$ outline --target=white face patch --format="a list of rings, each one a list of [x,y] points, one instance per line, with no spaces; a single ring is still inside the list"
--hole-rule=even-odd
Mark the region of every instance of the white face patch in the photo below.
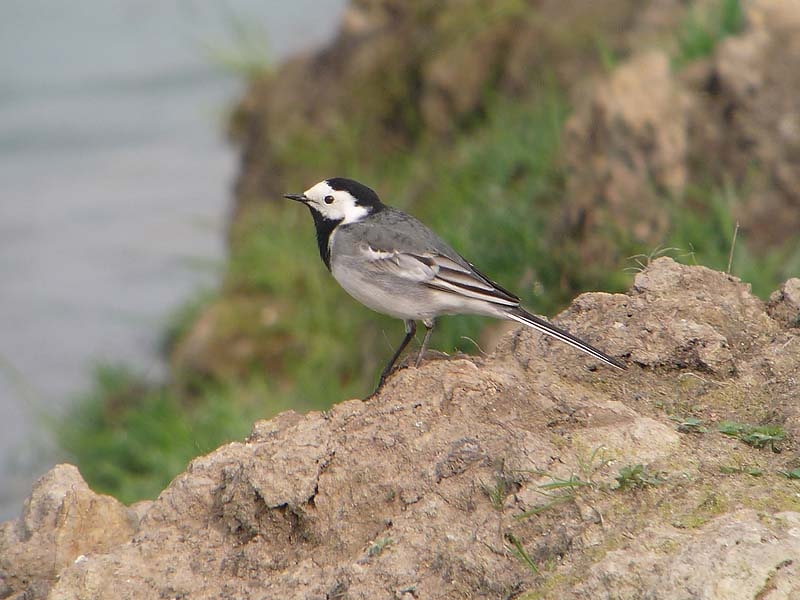
[[[308,189],[304,194],[309,200],[308,205],[327,219],[334,220],[341,220],[343,224],[354,223],[361,220],[369,214],[369,208],[356,204],[356,200],[348,191],[338,190],[333,190],[325,180]]]

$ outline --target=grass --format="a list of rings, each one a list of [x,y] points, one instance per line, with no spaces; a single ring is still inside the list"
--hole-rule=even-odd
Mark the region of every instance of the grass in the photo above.
[[[639,489],[663,483],[663,479],[656,474],[650,472],[641,464],[623,466],[616,477],[616,484],[614,489],[622,491],[634,489]]]
[[[539,570],[535,562],[526,550],[520,540],[510,532],[506,532],[505,537],[506,541],[510,544],[509,551],[515,556],[535,574],[539,574]]]
[[[545,502],[534,506],[515,516],[515,520],[523,520],[543,513],[555,507],[564,503],[573,501],[576,497],[578,492],[581,488],[590,488],[595,486],[591,482],[583,480],[574,474],[568,479],[553,478],[552,482],[538,486],[538,491],[549,500]]]
[[[739,466],[741,465],[733,466],[724,465],[720,467],[720,472],[723,474],[746,474],[755,477],[759,477],[764,475],[763,469],[757,467]]]
[[[389,537],[385,537],[375,541],[368,547],[367,552],[368,557],[376,557],[381,555],[383,551],[390,547],[395,543],[393,538]]]
[[[538,492],[548,499],[545,503],[534,506],[515,517],[519,521],[542,513],[563,503],[573,501],[582,490],[594,490],[602,487],[592,479],[613,461],[606,457],[604,447],[597,447],[588,458],[582,458],[579,462],[580,476],[572,472],[569,478],[558,477],[544,471],[532,471],[532,473],[549,477],[551,481],[538,486]]]
[[[719,2],[702,8],[692,6],[677,33],[677,52],[673,59],[673,64],[676,68],[680,68],[691,62],[711,55],[718,42],[726,36],[733,35],[741,31],[744,23],[744,11],[741,0],[720,0]]]
[[[495,476],[495,481],[493,485],[486,484],[481,481],[481,488],[489,500],[494,510],[499,512],[503,510],[506,499],[513,491],[513,483],[508,480],[503,474]]]
[[[741,423],[730,421],[724,421],[718,425],[718,432],[738,439],[746,444],[756,448],[764,448],[768,447],[774,452],[780,452],[780,443],[786,439],[786,431],[782,426],[774,424],[760,425],[754,425]]]
[[[704,185],[690,185],[682,198],[675,198],[667,203],[670,212],[671,230],[664,245],[669,248],[667,252],[680,262],[703,265],[723,272],[728,272],[751,284],[754,294],[765,300],[779,283],[800,272],[800,241],[795,241],[760,254],[750,251],[746,232],[739,231],[734,213],[740,200],[739,192],[729,184],[718,185],[708,184]]]
[[[703,426],[703,421],[695,417],[677,418],[679,417],[669,417],[677,423],[676,430],[681,433],[693,433],[697,434],[706,433],[708,429]]]

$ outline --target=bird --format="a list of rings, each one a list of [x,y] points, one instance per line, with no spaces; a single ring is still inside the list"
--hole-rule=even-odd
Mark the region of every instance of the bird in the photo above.
[[[428,345],[437,318],[443,315],[471,314],[515,321],[561,341],[617,369],[626,369],[624,364],[570,333],[527,311],[517,296],[488,278],[417,218],[383,203],[373,189],[352,179],[335,177],[319,182],[301,194],[285,194],[284,197],[306,205],[313,218],[320,257],[337,282],[353,298],[372,310],[405,321],[405,336],[381,373],[376,391],[381,388],[402,353],[416,334],[416,322],[421,321],[427,330],[414,365],[419,367]]]

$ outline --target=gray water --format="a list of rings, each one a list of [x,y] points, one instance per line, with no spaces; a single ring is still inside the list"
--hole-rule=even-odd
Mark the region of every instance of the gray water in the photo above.
[[[0,521],[17,515],[33,481],[60,458],[44,422],[60,415],[91,383],[91,367],[98,362],[121,363],[157,377],[164,370],[157,347],[167,318],[199,289],[214,286],[224,257],[223,230],[236,168],[235,151],[224,142],[224,115],[242,90],[242,75],[220,65],[248,38],[259,41],[248,54],[258,54],[263,37],[269,40],[273,59],[324,42],[333,32],[346,0],[254,1],[83,0],[69,3],[52,0],[4,0],[0,5]]]

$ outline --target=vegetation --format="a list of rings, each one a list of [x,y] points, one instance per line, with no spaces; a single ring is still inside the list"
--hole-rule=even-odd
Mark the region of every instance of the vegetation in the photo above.
[[[540,572],[535,562],[526,550],[520,540],[510,532],[505,533],[505,540],[509,543],[508,550],[515,556],[536,575]]]
[[[622,490],[626,490],[658,485],[664,481],[656,474],[651,473],[641,464],[635,464],[622,467],[615,479],[617,483],[615,489]]]
[[[712,3],[702,8],[694,7],[689,10],[689,14],[682,24],[677,34],[678,51],[673,61],[674,65],[679,68],[695,60],[709,56],[713,51],[719,40],[727,36],[740,32],[744,21],[744,11],[741,0],[722,0],[717,3]]]
[[[718,430],[724,434],[738,439],[747,444],[756,448],[764,448],[768,447],[774,452],[779,452],[779,444],[786,439],[786,432],[782,426],[774,424],[760,425],[759,426],[729,421],[724,421],[718,426]]]
[[[676,430],[682,433],[706,433],[707,429],[703,425],[703,421],[695,417],[690,417],[682,418],[672,417],[670,418],[678,423]]]
[[[394,543],[394,539],[388,536],[377,540],[370,545],[367,550],[367,555],[370,557],[376,557],[381,555],[386,549],[391,547]]]
[[[270,72],[271,54],[267,32],[265,27],[257,21],[232,11],[222,4],[222,18],[227,27],[227,34],[226,39],[215,41],[206,41],[203,46],[209,61],[238,76],[251,80],[265,75]]]
[[[120,368],[98,368],[95,388],[58,428],[60,441],[93,487],[130,501],[153,496],[195,456],[246,434],[254,418],[268,418],[283,409],[323,409],[336,399],[365,396],[374,388],[380,368],[403,334],[400,322],[372,313],[348,297],[332,280],[316,254],[311,220],[303,207],[289,203],[262,203],[234,225],[229,262],[219,292],[191,301],[169,329],[167,347],[173,350],[206,307],[219,306],[222,347],[245,338],[254,349],[249,356],[266,357],[238,367],[234,374],[205,376],[173,370],[168,384],[153,385]],[[518,293],[535,312],[554,313],[582,289],[624,290],[631,281],[622,264],[611,273],[579,275],[585,267],[554,251],[548,227],[565,191],[565,173],[560,161],[562,129],[570,110],[564,91],[545,76],[535,98],[494,98],[480,121],[467,124],[445,143],[422,139],[413,151],[376,155],[358,146],[363,125],[353,119],[322,139],[297,137],[281,146],[279,160],[295,189],[302,190],[314,182],[304,180],[305,165],[314,164],[316,170],[348,175],[371,183],[397,207],[411,212],[430,225],[495,280]],[[663,243],[677,258],[727,270],[736,227],[731,208],[737,203],[737,189],[712,185],[691,188],[683,198],[663,198],[672,209],[672,233]],[[719,11],[691,17],[678,35],[679,65],[709,53],[715,41],[741,27],[739,1],[721,0]],[[800,246],[756,257],[739,236],[730,271],[753,283],[754,290],[763,297],[800,265]],[[445,351],[476,352],[486,318],[441,318],[431,345]],[[619,477],[619,487],[654,483],[638,464]],[[248,78],[263,70],[262,63],[233,58]],[[619,246],[629,256],[653,251],[620,239]],[[688,419],[678,425],[680,431],[702,432],[699,421]],[[498,488],[488,494],[499,504],[508,490]],[[249,48],[257,36],[242,32],[243,45]],[[269,320],[262,317],[266,306],[278,316]]]

